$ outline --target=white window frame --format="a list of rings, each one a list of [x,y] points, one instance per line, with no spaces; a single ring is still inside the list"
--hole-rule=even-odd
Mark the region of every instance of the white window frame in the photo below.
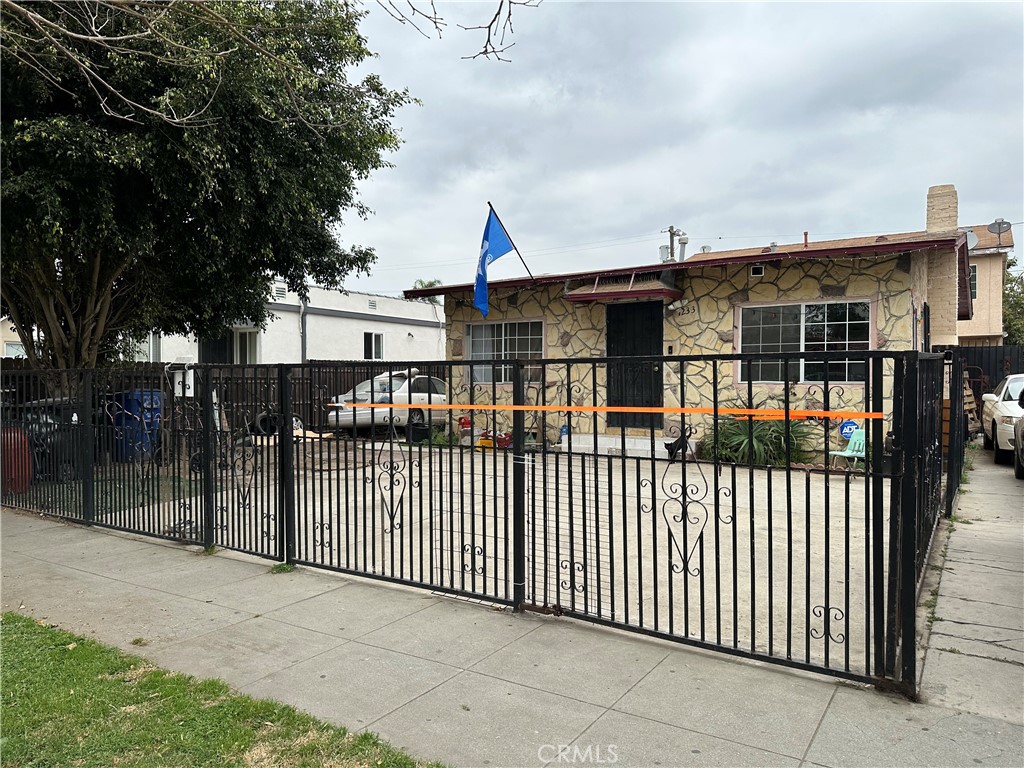
[[[777,307],[800,307],[800,349],[777,353],[768,352],[762,354],[795,354],[806,351],[807,339],[806,335],[807,317],[806,307],[810,305],[866,304],[868,308],[868,329],[867,350],[853,350],[857,351],[869,351],[875,349],[874,318],[874,304],[869,298],[846,298],[835,300],[813,300],[797,302],[782,302],[745,304],[737,308],[738,341],[736,345],[737,353],[749,353],[744,349],[742,312],[747,309],[761,309]],[[786,381],[802,384],[820,384],[824,379],[808,379],[806,373],[807,360],[800,358],[799,363],[799,377],[794,381],[786,376],[785,380],[755,378],[752,383],[771,384],[782,384]],[[837,379],[829,378],[829,384],[863,384],[863,379]],[[744,382],[748,380],[744,375],[746,364],[743,360],[739,362],[737,373],[737,382]],[[811,365],[821,365],[812,361]],[[849,319],[844,324],[849,325]]]
[[[7,341],[4,346],[4,357],[11,358],[26,358],[27,356],[24,344],[21,342]]]
[[[480,359],[509,359],[538,360],[543,359],[545,351],[545,331],[543,319],[522,318],[503,321],[467,324],[465,332],[466,346],[464,358],[469,360]],[[506,329],[508,325],[529,324],[531,328],[528,336],[524,337],[515,336],[516,339],[525,338],[529,341],[537,337],[540,341],[540,352],[515,355],[509,353],[507,341],[509,337]],[[493,366],[472,366],[472,382],[479,384],[510,384],[512,380],[512,365],[497,365]],[[501,327],[500,339],[496,339],[494,354],[484,355],[474,355],[473,346],[473,328]],[[540,381],[540,366],[528,366],[524,373],[524,381]],[[491,377],[495,371],[497,376]]]
[[[370,360],[385,360],[385,341],[383,332],[368,331],[364,331],[363,340],[363,359]],[[368,341],[370,342],[371,356],[367,357],[366,350]]]
[[[972,300],[977,300],[978,296],[978,269],[977,264],[969,264],[969,289]]]
[[[235,365],[257,365],[260,359],[259,352],[259,330],[251,328],[235,328],[232,334],[232,356]]]

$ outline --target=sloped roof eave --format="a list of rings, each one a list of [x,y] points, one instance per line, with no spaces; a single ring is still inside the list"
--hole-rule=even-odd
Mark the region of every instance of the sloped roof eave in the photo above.
[[[951,232],[947,233],[920,233],[922,237],[878,240],[864,244],[864,238],[853,240],[857,245],[843,245],[841,240],[835,246],[804,249],[800,246],[782,246],[773,251],[742,249],[729,256],[724,251],[721,258],[702,254],[680,262],[672,262],[613,269],[539,276],[535,278],[516,278],[489,282],[489,288],[520,288],[535,285],[549,285],[574,280],[591,280],[604,277],[619,277],[631,274],[648,274],[662,271],[667,272],[700,268],[781,260],[844,259],[891,256],[946,246],[958,249],[963,245],[966,252],[966,232]],[[470,291],[474,290],[474,283],[408,290],[403,293],[406,298],[417,298]]]

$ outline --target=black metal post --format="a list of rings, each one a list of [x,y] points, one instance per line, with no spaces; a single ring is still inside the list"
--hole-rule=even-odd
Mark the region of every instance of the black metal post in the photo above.
[[[951,517],[955,506],[963,467],[965,446],[964,431],[964,397],[963,360],[958,353],[947,352],[951,362],[949,387],[950,393],[949,404],[946,453],[947,467],[945,517]]]
[[[525,415],[523,410],[517,409],[513,411],[512,425],[513,431],[513,543],[512,551],[513,567],[513,606],[515,611],[521,611],[525,600],[526,560],[526,520],[526,486]],[[525,397],[523,377],[523,362],[517,359],[513,366],[513,406],[525,406]]]
[[[901,682],[904,693],[912,698],[916,698],[916,658],[917,538],[918,518],[921,512],[918,489],[921,457],[919,446],[918,420],[920,409],[920,363],[918,355],[912,353],[907,355],[907,363],[904,387],[902,424],[903,428],[902,444],[904,466],[901,481],[901,501],[899,599]]]
[[[213,378],[213,369],[207,367],[203,372],[204,376],[202,398],[202,458],[203,504],[203,524],[202,539],[204,548],[212,548],[215,543],[215,521],[216,517],[215,496],[215,464],[214,433],[216,428],[213,395],[214,391]]]
[[[295,500],[294,477],[294,443],[292,410],[291,366],[281,365],[279,369],[279,403],[280,407],[277,430],[279,463],[278,492],[278,531],[284,534],[278,541],[278,556],[283,562],[292,563],[295,559]]]
[[[931,333],[930,310],[930,305],[926,302],[922,306],[923,322],[923,337],[922,352],[931,352]]]
[[[887,583],[885,611],[885,637],[884,676],[895,679],[897,646],[899,639],[900,554],[901,550],[900,531],[904,515],[901,505],[901,495],[902,479],[908,463],[905,436],[905,421],[907,413],[904,408],[908,354],[902,354],[894,359],[893,388],[893,422],[891,456],[893,476],[889,485],[889,535]],[[876,553],[881,552],[881,547],[876,544]],[[875,576],[882,574],[880,569]]]
[[[81,404],[79,410],[79,428],[80,436],[83,521],[87,524],[93,524],[95,512],[94,501],[94,483],[95,461],[94,451],[96,430],[93,400],[94,378],[94,371],[88,370],[84,372],[81,390]]]

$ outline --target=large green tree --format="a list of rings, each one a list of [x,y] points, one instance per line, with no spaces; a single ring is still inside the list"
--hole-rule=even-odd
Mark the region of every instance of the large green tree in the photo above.
[[[1004,341],[1005,345],[1024,345],[1024,272],[1015,269],[1016,259],[1010,258],[1007,263],[1007,268],[1004,277],[1003,311]]]
[[[399,145],[391,123],[395,110],[410,100],[406,93],[387,89],[374,74],[352,79],[351,71],[371,55],[357,29],[361,14],[342,0],[205,2],[175,1],[30,3],[2,0],[2,191],[0,313],[14,320],[34,365],[63,368],[92,367],[117,354],[118,346],[150,332],[216,334],[232,323],[266,321],[266,302],[275,274],[284,278],[290,289],[304,295],[308,278],[325,287],[340,287],[347,275],[367,271],[375,256],[369,247],[341,248],[332,232],[347,216],[367,213],[357,196],[357,183],[387,163],[385,155]]]

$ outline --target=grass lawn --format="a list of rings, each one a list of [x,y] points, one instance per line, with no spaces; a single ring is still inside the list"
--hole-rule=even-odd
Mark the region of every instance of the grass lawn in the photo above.
[[[372,734],[352,734],[281,704],[234,694],[222,681],[203,681],[154,667],[143,660],[17,614],[4,613],[0,624],[2,659],[2,736],[0,746],[3,766],[245,766],[249,768],[297,768],[301,766],[337,768],[393,768],[417,766],[417,762]]]

